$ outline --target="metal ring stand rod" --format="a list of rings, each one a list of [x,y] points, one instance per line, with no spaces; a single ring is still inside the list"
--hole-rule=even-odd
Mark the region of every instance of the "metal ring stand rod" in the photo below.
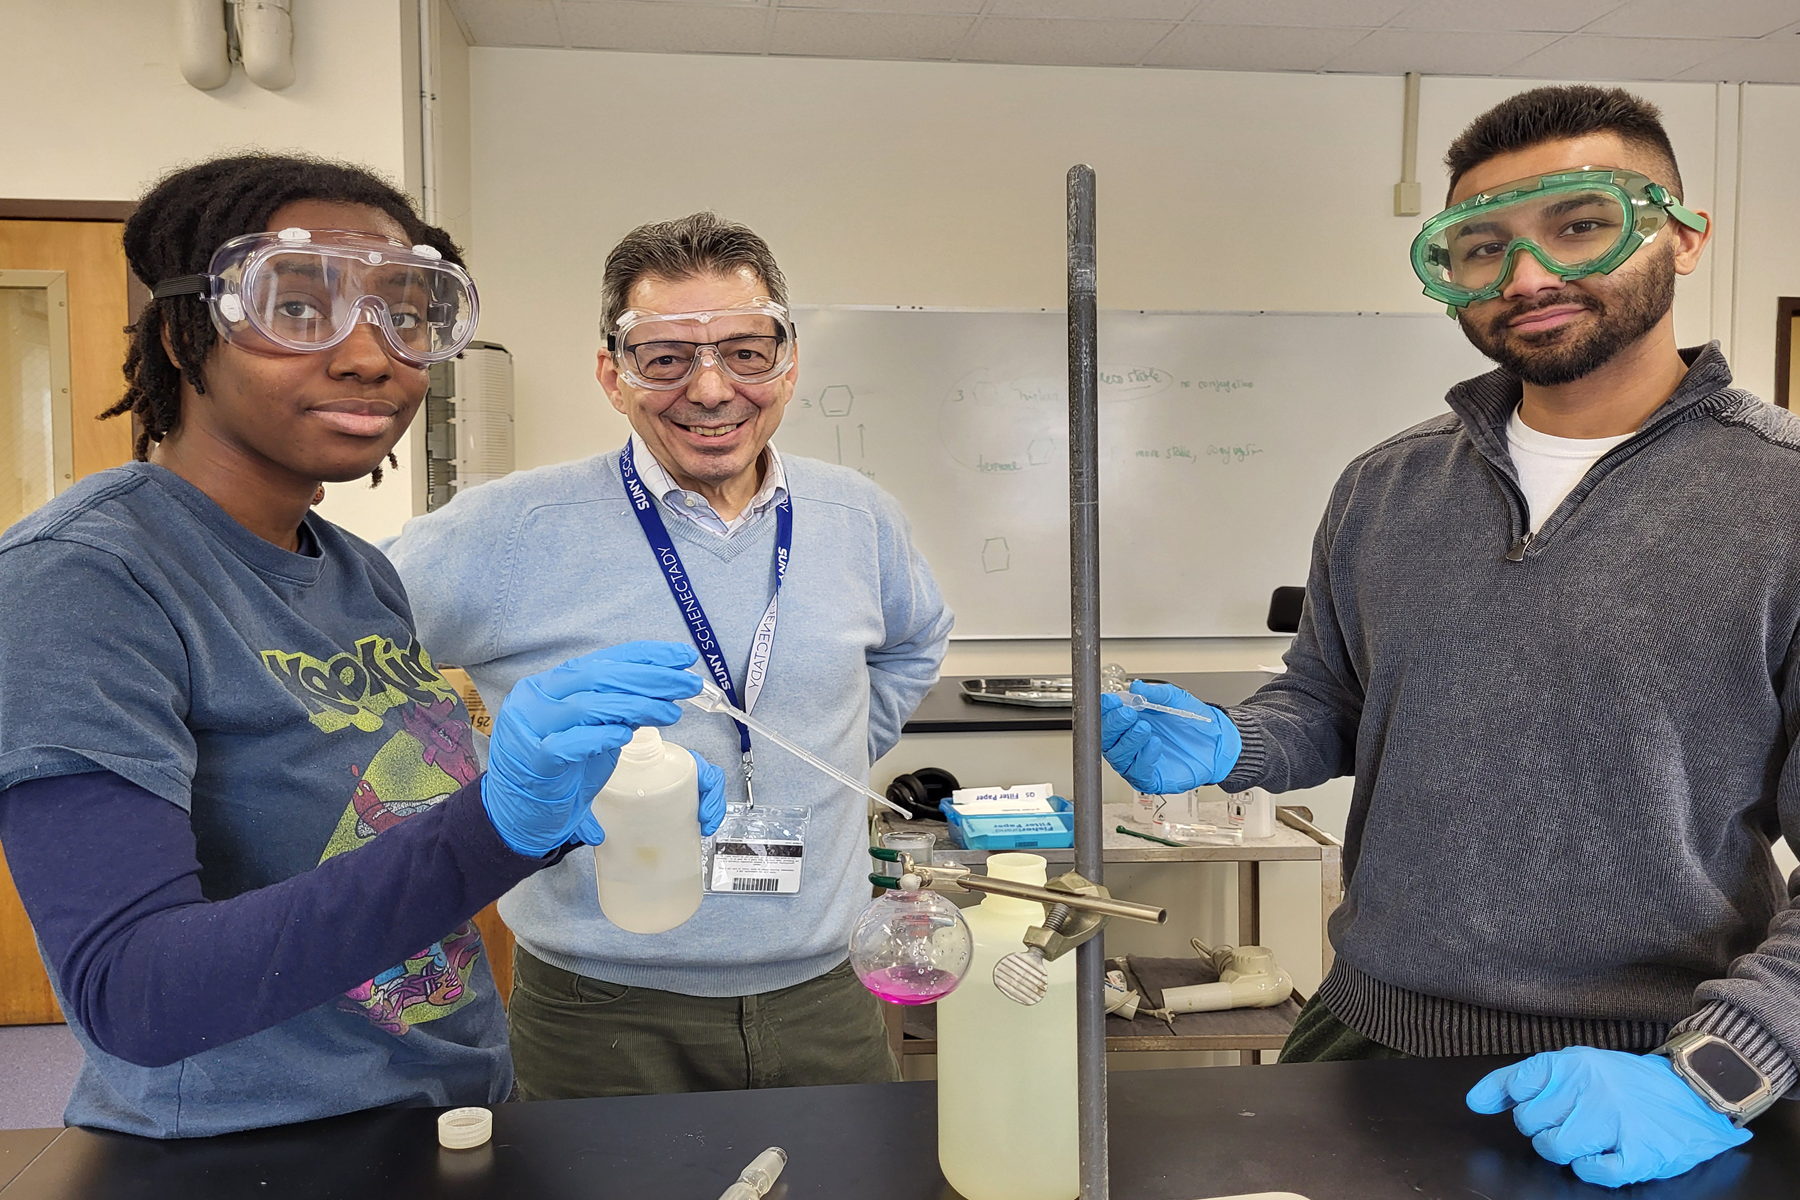
[[[1071,626],[1071,662],[1073,697],[1073,793],[1076,872],[1095,884],[1102,883],[1104,826],[1101,806],[1098,438],[1097,361],[1096,197],[1094,168],[1080,163],[1067,173],[1068,326]],[[1077,947],[1077,1031],[1081,1200],[1109,1200],[1107,1090],[1104,995],[1105,955],[1102,933]]]

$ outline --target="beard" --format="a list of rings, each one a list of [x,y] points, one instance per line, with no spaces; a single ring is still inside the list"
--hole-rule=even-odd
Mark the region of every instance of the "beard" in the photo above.
[[[1475,321],[1466,311],[1458,314],[1459,323],[1470,341],[1481,353],[1528,384],[1545,388],[1566,384],[1590,375],[1652,330],[1672,307],[1675,287],[1674,246],[1672,241],[1652,257],[1645,270],[1606,301],[1582,289],[1570,287],[1520,303],[1484,321]],[[1596,314],[1585,330],[1573,328],[1573,323],[1540,333],[1517,333],[1507,323],[1528,312],[1561,305],[1578,305]]]

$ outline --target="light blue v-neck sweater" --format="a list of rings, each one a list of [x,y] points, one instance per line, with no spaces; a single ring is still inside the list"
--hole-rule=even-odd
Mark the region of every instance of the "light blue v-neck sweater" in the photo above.
[[[644,638],[689,643],[688,631],[625,496],[615,451],[580,461],[515,474],[459,496],[444,508],[409,522],[387,551],[407,586],[421,641],[437,661],[466,668],[493,712],[520,678],[600,647]],[[866,779],[870,763],[897,741],[904,722],[937,678],[952,620],[897,502],[856,472],[812,459],[783,456],[794,513],[794,545],[781,599],[770,669],[754,714],[853,776]],[[757,803],[811,805],[803,888],[787,897],[707,895],[696,917],[669,933],[646,936],[622,932],[604,919],[598,907],[593,854],[580,849],[508,893],[499,909],[526,949],[548,963],[599,980],[703,996],[745,995],[788,987],[818,976],[845,960],[851,925],[869,899],[866,801],[770,745],[757,752]],[[754,631],[773,588],[775,513],[770,509],[727,539],[670,512],[664,518],[741,688]],[[690,712],[664,735],[725,769],[730,800],[743,799],[736,728],[727,717]]]

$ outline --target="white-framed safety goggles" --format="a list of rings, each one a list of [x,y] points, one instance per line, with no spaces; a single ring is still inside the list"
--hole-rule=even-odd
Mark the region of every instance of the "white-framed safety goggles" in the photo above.
[[[374,324],[393,357],[417,367],[453,358],[473,341],[479,314],[477,292],[470,277],[429,245],[412,246],[378,235],[353,231],[288,228],[240,236],[223,243],[213,255],[207,273],[164,280],[152,292],[156,298],[196,294],[207,301],[215,328],[229,342],[251,350],[311,353],[328,349],[345,340],[359,323]]]
[[[611,353],[622,376],[635,387],[650,390],[673,390],[683,387],[702,366],[715,366],[730,378],[743,384],[762,384],[785,374],[794,361],[796,330],[786,307],[766,298],[758,298],[734,307],[669,314],[635,310],[623,312],[606,335],[606,349]]]

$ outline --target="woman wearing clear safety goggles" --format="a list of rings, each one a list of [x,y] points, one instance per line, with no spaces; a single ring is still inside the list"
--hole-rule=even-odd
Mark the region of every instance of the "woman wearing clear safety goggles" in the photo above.
[[[124,231],[127,261],[155,295],[133,329],[119,414],[137,419],[136,462],[84,478],[0,539],[0,840],[86,1064],[66,1112],[67,1122],[162,1137],[205,1135],[391,1105],[488,1104],[506,1099],[513,1084],[504,1015],[472,915],[527,876],[603,835],[587,808],[635,726],[676,722],[676,699],[698,692],[689,648],[643,644],[601,650],[520,682],[496,721],[486,773],[476,765],[467,711],[417,638],[404,588],[381,552],[311,511],[322,485],[378,476],[425,396],[428,365],[457,355],[475,334],[477,295],[450,237],[420,220],[406,197],[359,167],[254,154],[211,161],[170,175],[146,196]],[[704,809],[723,806],[719,773],[703,766]]]

